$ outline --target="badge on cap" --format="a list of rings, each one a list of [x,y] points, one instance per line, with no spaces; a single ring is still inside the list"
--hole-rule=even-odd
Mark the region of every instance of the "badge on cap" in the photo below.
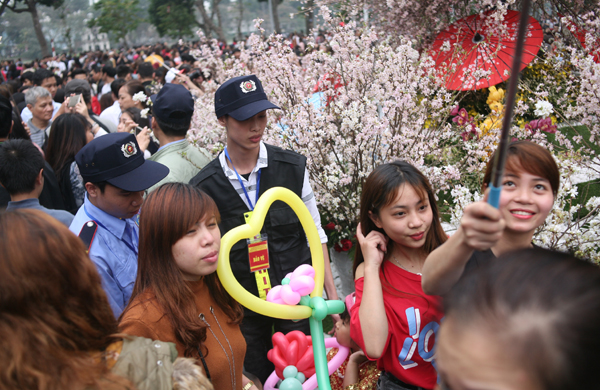
[[[254,81],[252,80],[246,80],[248,81],[243,81],[240,85],[240,87],[243,93],[247,93],[252,92],[256,90],[256,85]]]
[[[128,158],[136,154],[137,153],[137,149],[134,142],[129,142],[127,143],[122,145],[121,149],[125,157]]]

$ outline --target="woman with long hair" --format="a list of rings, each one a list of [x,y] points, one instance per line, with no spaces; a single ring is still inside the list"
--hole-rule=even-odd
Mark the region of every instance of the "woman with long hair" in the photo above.
[[[84,184],[75,161],[75,155],[89,142],[94,138],[92,128],[84,116],[78,113],[66,113],[57,117],[52,124],[45,154],[46,161],[50,164],[56,175],[61,191],[65,205],[66,210],[74,214],[83,203],[85,192]]]
[[[117,334],[117,324],[103,289],[97,270],[88,257],[83,242],[58,221],[39,210],[23,209],[0,213],[0,335],[0,361],[4,362],[0,374],[0,389],[43,390],[133,389],[137,386],[148,389],[173,389],[174,374],[185,374],[184,370],[189,367],[189,361],[184,360],[173,362],[174,356],[168,344],[141,338],[125,338]],[[201,373],[196,369],[184,377],[200,390]]]
[[[120,330],[124,333],[174,342],[180,356],[193,357],[201,360],[206,376],[210,378],[215,388],[221,390],[247,390],[254,387],[242,373],[246,344],[239,327],[243,314],[241,306],[225,291],[216,274],[218,254],[220,246],[219,214],[215,202],[202,191],[190,185],[181,183],[168,183],[151,192],[143,204],[140,214],[140,227],[138,269],[136,281],[130,301],[120,318]]]
[[[424,295],[421,286],[421,271],[427,255],[447,239],[441,225],[435,197],[429,181],[418,169],[404,161],[397,161],[378,166],[365,181],[361,198],[360,221],[357,230],[358,243],[354,263],[356,302],[351,311],[351,337],[371,360],[377,360],[378,368],[382,371],[377,389],[433,389],[438,376],[432,363],[435,337],[429,337],[437,330],[443,316],[439,297]]]
[[[543,147],[530,141],[517,141],[509,144],[499,206],[498,210],[483,201],[476,202],[466,207],[459,227],[444,245],[432,252],[427,259],[423,272],[423,289],[428,293],[440,295],[448,292],[465,272],[470,272],[482,264],[493,260],[498,256],[511,251],[532,247],[533,236],[537,229],[543,225],[552,208],[560,186],[560,175],[558,167],[551,153]],[[484,192],[491,181],[492,168],[494,156],[489,160],[483,180]]]

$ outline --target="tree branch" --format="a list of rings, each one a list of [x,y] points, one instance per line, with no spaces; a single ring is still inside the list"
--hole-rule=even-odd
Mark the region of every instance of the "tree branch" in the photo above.
[[[3,7],[7,8],[13,12],[18,13],[31,12],[30,7],[25,8],[17,9],[17,2],[15,1],[12,6],[11,6],[7,4],[11,1],[9,0],[2,0],[7,2],[6,3]]]

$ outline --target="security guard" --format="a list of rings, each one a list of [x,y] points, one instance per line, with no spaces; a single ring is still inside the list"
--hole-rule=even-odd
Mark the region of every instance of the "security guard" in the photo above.
[[[102,279],[102,284],[116,318],[120,315],[130,298],[137,274],[138,236],[138,213],[143,202],[144,191],[164,178],[170,170],[162,164],[145,160],[134,135],[127,133],[111,133],[93,140],[81,149],[75,158],[87,192],[84,203],[78,211],[70,226],[70,230],[81,237],[89,248],[89,256],[95,264]]]
[[[219,123],[225,128],[227,136],[227,146],[221,154],[198,173],[190,183],[196,185],[211,196],[216,202],[221,218],[220,228],[222,235],[242,224],[254,208],[259,196],[272,187],[286,187],[302,198],[311,214],[320,234],[325,261],[325,289],[329,299],[338,299],[332,277],[326,243],[327,239],[322,227],[313,192],[309,183],[305,156],[263,143],[262,138],[267,122],[266,110],[280,108],[268,101],[260,81],[255,75],[232,78],[222,84],[215,94],[215,110]],[[289,206],[278,200],[269,209],[262,232],[249,243],[242,241],[232,247],[230,258],[233,273],[242,286],[252,293],[264,299],[270,287],[280,284],[285,275],[301,264],[311,264],[311,257],[304,231],[297,216]],[[308,319],[296,322],[266,317],[246,309],[241,329],[248,345],[244,364],[245,370],[255,375],[264,383],[272,371],[274,366],[266,359],[267,351],[272,348],[271,336],[273,328],[284,333],[294,330],[300,330],[309,334]]]

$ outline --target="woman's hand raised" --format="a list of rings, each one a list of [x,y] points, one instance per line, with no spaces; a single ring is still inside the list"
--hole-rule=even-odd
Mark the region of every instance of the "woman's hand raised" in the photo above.
[[[360,222],[357,227],[356,236],[362,252],[365,264],[365,267],[372,266],[380,267],[384,259],[385,254],[387,250],[388,237],[377,231],[372,231],[368,233],[366,237],[363,234]]]

